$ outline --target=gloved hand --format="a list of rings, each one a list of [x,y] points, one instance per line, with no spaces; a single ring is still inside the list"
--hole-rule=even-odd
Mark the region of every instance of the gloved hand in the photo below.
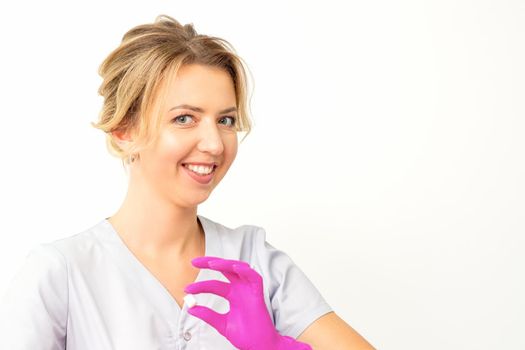
[[[229,301],[230,309],[227,313],[223,314],[218,313],[206,307],[197,305],[188,309],[188,313],[203,320],[213,327],[236,347],[241,350],[313,350],[309,345],[298,341],[291,337],[279,334],[275,328],[265,304],[263,293],[263,278],[245,262],[236,260],[229,260],[216,257],[199,257],[192,260],[193,267],[206,268],[221,272],[231,283],[215,280],[199,281],[186,286],[185,292],[189,294],[212,293],[223,297]]]

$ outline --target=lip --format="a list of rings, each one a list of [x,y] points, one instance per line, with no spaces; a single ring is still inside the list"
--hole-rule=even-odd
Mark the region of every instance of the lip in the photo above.
[[[218,166],[217,162],[211,162],[207,163],[203,162],[186,162],[181,164],[183,164],[183,165],[187,164],[194,165],[211,166],[215,166],[216,167]]]
[[[196,173],[192,171],[183,165],[181,167],[183,168],[185,173],[189,175],[192,179],[201,184],[209,184],[213,178],[215,174],[216,166],[210,174],[203,176],[199,175]],[[195,163],[183,163],[186,164],[197,164]],[[210,164],[208,165],[214,165],[212,164],[214,163]]]

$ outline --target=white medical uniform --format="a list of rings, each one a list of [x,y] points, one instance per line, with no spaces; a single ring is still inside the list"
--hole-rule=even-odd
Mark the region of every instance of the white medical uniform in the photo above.
[[[19,350],[162,350],[166,349],[209,350],[237,349],[211,326],[188,313],[186,303],[181,307],[155,276],[143,265],[127,247],[106,218],[92,227],[72,236],[36,246],[27,255],[25,263],[15,276],[2,300],[0,311],[0,349]],[[205,255],[245,261],[263,276],[264,296],[269,313],[279,333],[297,338],[313,321],[333,310],[309,279],[294,263],[289,256],[266,242],[264,228],[251,225],[245,225],[232,229],[198,215],[205,232]],[[229,309],[226,299],[209,293],[195,295],[198,304],[209,307],[220,313],[226,313]],[[215,279],[228,281],[220,272],[201,268],[196,281]]]

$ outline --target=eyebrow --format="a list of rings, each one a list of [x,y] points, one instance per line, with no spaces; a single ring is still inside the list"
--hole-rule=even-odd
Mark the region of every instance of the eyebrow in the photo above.
[[[204,111],[203,109],[195,106],[192,106],[187,104],[183,104],[171,108],[169,111],[176,109],[181,109],[183,108],[192,110],[198,112],[203,113]],[[235,107],[230,107],[219,112],[219,114],[228,113],[228,112],[237,111],[237,108]]]

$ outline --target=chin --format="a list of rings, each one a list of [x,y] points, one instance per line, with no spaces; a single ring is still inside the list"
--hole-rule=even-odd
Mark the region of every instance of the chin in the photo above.
[[[200,196],[195,196],[189,200],[188,201],[189,204],[194,207],[206,201],[209,197],[211,193],[211,192],[206,193],[208,194],[198,195]]]

